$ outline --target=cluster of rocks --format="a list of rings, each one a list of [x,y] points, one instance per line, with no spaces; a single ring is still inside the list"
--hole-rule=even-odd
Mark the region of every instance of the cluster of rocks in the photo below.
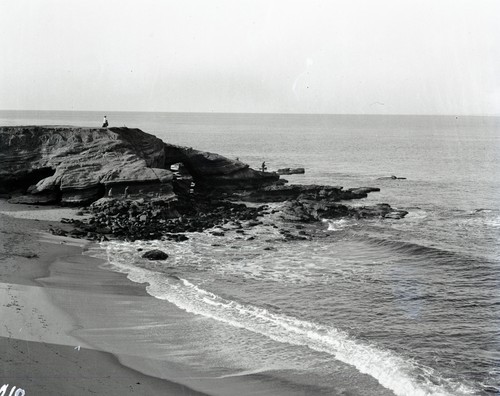
[[[282,207],[281,216],[284,219],[290,221],[311,222],[323,219],[332,219],[342,217],[348,217],[357,219],[366,218],[382,218],[401,219],[409,212],[403,210],[393,209],[390,205],[383,203],[370,206],[349,206],[335,202],[324,200],[320,201],[308,200],[287,201]]]
[[[203,200],[192,197],[183,201],[175,207],[170,202],[159,199],[148,200],[140,199],[136,200],[104,198],[97,201],[88,208],[90,216],[87,220],[70,220],[75,229],[67,232],[59,228],[52,228],[51,233],[59,235],[65,235],[96,240],[118,239],[131,241],[138,240],[149,240],[165,238],[176,241],[182,241],[189,238],[183,234],[187,232],[200,232],[232,222],[237,224],[245,220],[248,225],[259,225],[258,218],[268,212],[266,206],[254,207],[248,207],[244,204],[213,200]]]

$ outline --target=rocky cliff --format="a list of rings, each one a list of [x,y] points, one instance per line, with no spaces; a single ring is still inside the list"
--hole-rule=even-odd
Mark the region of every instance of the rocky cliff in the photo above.
[[[217,154],[203,152],[189,148],[167,144],[156,137],[138,129],[122,128],[87,128],[56,126],[0,127],[0,193],[18,192],[25,194],[14,199],[18,202],[41,203],[58,203],[79,205],[90,203],[104,196],[159,197],[166,201],[175,199],[174,186],[183,178],[170,170],[171,165],[180,163],[188,172],[198,190],[252,188],[274,183],[280,178],[276,174],[255,171],[239,161],[233,161]]]
[[[363,198],[379,188],[365,187],[345,190],[340,186],[306,185],[288,185],[275,173],[254,170],[244,163],[215,154],[165,143],[156,137],[138,129],[122,128],[87,128],[56,126],[20,126],[16,127],[0,127],[0,194],[13,195],[11,202],[24,203],[60,203],[70,205],[90,205],[87,210],[93,216],[86,222],[76,221],[72,236],[94,239],[120,238],[130,240],[168,238],[179,240],[186,238],[180,232],[202,231],[227,224],[260,224],[259,218],[278,212],[283,220],[290,222],[311,222],[339,217],[373,217],[398,219],[405,216],[407,212],[391,208],[387,203],[364,208],[360,206],[350,207],[341,202]],[[233,201],[271,202],[280,203],[270,213],[265,206],[248,206]],[[63,231],[54,229],[55,234]]]

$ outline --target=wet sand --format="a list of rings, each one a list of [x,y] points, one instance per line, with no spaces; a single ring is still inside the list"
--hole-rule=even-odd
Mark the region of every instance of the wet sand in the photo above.
[[[77,217],[73,209],[11,205],[0,199],[0,348],[0,386],[8,384],[8,393],[14,386],[24,390],[26,395],[122,395],[126,394],[197,395],[203,394],[181,384],[142,373],[139,365],[137,371],[123,365],[119,361],[134,359],[134,348],[117,350],[110,339],[109,348],[86,341],[79,335],[97,330],[84,326],[97,320],[102,324],[107,323],[118,332],[125,325],[122,318],[127,317],[127,326],[142,324],[142,317],[131,314],[125,314],[131,305],[147,305],[155,300],[145,292],[144,285],[131,283],[124,275],[100,269],[101,261],[82,254],[88,246],[88,242],[53,236],[46,232],[51,225],[60,227],[59,219],[63,217]],[[81,316],[90,320],[80,321]],[[154,364],[146,359],[145,364]]]

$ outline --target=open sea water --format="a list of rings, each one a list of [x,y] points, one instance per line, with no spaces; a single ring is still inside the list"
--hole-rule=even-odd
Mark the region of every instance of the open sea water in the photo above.
[[[306,174],[285,176],[291,183],[381,187],[381,193],[372,193],[358,204],[388,203],[410,213],[402,220],[333,220],[306,226],[318,236],[312,240],[284,242],[279,232],[280,219],[271,217],[244,235],[228,230],[223,238],[196,232],[185,242],[160,241],[127,243],[109,242],[93,253],[107,259],[109,268],[127,274],[132,281],[149,283],[147,290],[164,308],[167,322],[141,329],[141,353],[148,356],[167,357],[177,369],[176,380],[213,394],[228,395],[500,395],[500,117],[229,114],[108,112],[110,126],[138,127],[168,142],[217,153],[246,162],[257,169],[264,160],[270,170],[286,167],[305,167]],[[100,126],[103,114],[94,112],[0,111],[0,125],[53,124]],[[153,247],[167,251],[171,255],[165,265],[141,259],[139,250]],[[403,180],[377,179],[393,175],[407,178]],[[182,366],[198,375],[182,376]],[[175,322],[167,319],[177,314]]]

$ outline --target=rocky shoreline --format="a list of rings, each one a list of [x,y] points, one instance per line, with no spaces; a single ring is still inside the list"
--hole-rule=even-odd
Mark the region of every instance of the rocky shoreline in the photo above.
[[[312,222],[340,217],[363,218],[382,218],[401,219],[407,212],[391,208],[387,203],[366,207],[348,205],[345,201],[358,200],[379,189],[375,187],[364,187],[345,190],[339,186],[303,185],[289,185],[277,173],[254,170],[244,163],[215,154],[165,143],[154,136],[137,129],[122,128],[28,127],[0,127],[0,193],[11,198],[12,203],[51,204],[82,206],[81,212],[87,214],[85,219],[62,219],[72,227],[55,227],[50,230],[55,234],[97,240],[121,239],[126,240],[169,238],[178,241],[188,239],[185,233],[211,230],[216,235],[221,234],[220,227],[230,223],[238,227],[251,227],[259,224],[262,218],[272,213],[289,222]],[[271,211],[266,204],[277,203]],[[308,236],[296,235],[301,239]]]

